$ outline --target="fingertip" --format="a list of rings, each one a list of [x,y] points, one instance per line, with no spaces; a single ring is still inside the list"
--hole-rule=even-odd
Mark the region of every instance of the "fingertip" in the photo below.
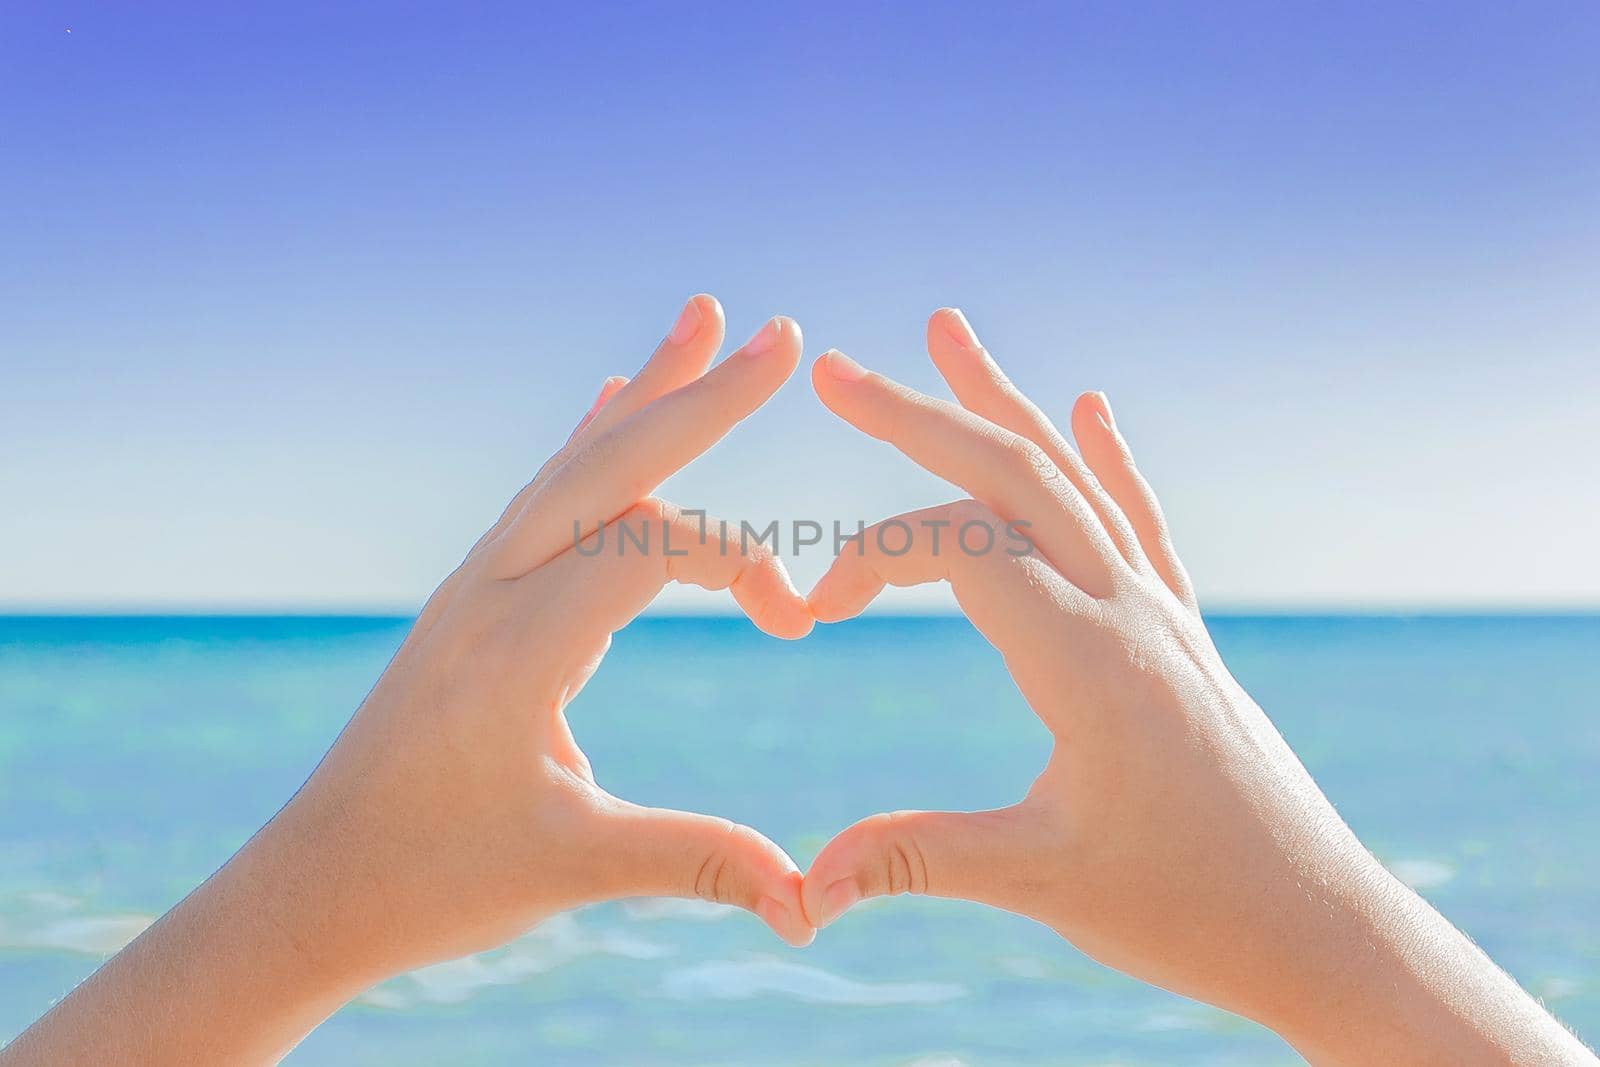
[[[817,917],[815,921],[818,929],[829,926],[862,899],[862,893],[854,878],[846,877],[836,881],[823,890],[820,898]]]
[[[825,590],[821,596],[814,589],[807,602],[811,614],[816,621],[826,624],[832,624],[848,620],[857,613],[829,597]]]
[[[777,315],[774,320],[777,324],[784,343],[792,345],[797,355],[802,348],[803,344],[803,332],[797,321],[791,317],[784,315]]]
[[[722,306],[715,296],[703,292],[696,294],[689,299],[688,303],[694,306],[701,317],[703,323],[715,325],[721,327],[726,319]]]
[[[826,363],[829,356],[833,353],[834,349],[829,349],[816,358],[813,362],[811,368],[811,379],[814,391],[826,402],[826,395],[825,391],[828,380],[828,373],[826,369]]]
[[[779,326],[780,338],[777,350],[781,355],[784,368],[784,381],[788,380],[798,366],[803,354],[803,332],[797,321],[787,316],[780,316],[775,319]]]
[[[784,608],[778,613],[771,614],[758,625],[771,636],[786,640],[798,640],[808,635],[813,628],[816,621],[805,601],[800,600],[794,609]]]
[[[593,403],[569,436],[569,441],[588,426],[603,408],[629,380],[626,376],[614,375],[605,379]]]
[[[723,316],[721,307],[717,300],[709,294],[701,293],[692,296],[685,302],[667,337],[667,342],[676,347],[684,347],[704,336],[712,336],[719,345],[723,330]],[[715,328],[713,333],[707,328]]]
[[[866,378],[869,372],[861,365],[850,357],[837,349],[829,349],[819,361],[824,371],[824,377],[833,382],[847,384],[854,384]]]
[[[747,578],[736,581],[733,588],[735,598],[747,612],[757,627],[772,636],[787,640],[797,640],[809,634],[815,622],[808,604],[793,583],[787,569],[777,557],[772,556],[760,561],[754,569],[746,572]]]
[[[815,929],[806,916],[801,897],[803,876],[791,858],[781,847],[766,839],[768,857],[762,862],[778,865],[776,870],[769,868],[768,884],[760,890],[758,898],[750,909],[769,926],[778,937],[793,947],[800,948],[810,944],[815,938]]]
[[[766,370],[781,368],[783,380],[787,380],[797,366],[802,352],[803,338],[798,324],[791,318],[779,315],[767,320],[735,354]]]
[[[941,307],[930,316],[927,329],[927,335],[930,352],[942,342],[950,343],[965,352],[981,352],[981,346],[974,330],[962,311],[955,307]]]
[[[814,941],[816,931],[805,915],[800,903],[797,884],[788,901],[769,896],[763,897],[757,902],[752,910],[778,937],[791,947],[804,949]]]
[[[853,836],[850,830],[846,830],[829,842],[815,860],[802,881],[800,892],[801,903],[808,923],[817,930],[824,929],[863,898],[862,890],[854,874],[840,857],[847,856],[852,845]]]
[[[1089,391],[1081,394],[1074,403],[1072,417],[1075,428],[1080,424],[1088,428],[1099,428],[1106,431],[1113,431],[1115,426],[1108,399],[1103,392]]]
[[[851,565],[841,553],[812,588],[806,599],[811,614],[818,622],[833,623],[845,621],[860,614],[882,589],[883,585],[867,568]]]

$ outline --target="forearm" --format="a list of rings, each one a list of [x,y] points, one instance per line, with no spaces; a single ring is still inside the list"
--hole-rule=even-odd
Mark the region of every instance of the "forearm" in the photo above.
[[[1378,867],[1339,918],[1340,932],[1315,952],[1323,974],[1313,986],[1290,981],[1282,987],[1288,994],[1266,1021],[1313,1064],[1339,1067],[1374,1063],[1460,1065],[1486,1064],[1547,1065],[1595,1063],[1595,1056],[1464,935],[1414,893]]]
[[[0,1064],[259,1064],[277,1061],[314,1027],[362,989],[385,976],[372,934],[349,920],[362,912],[334,868],[317,858],[329,850],[306,845],[315,828],[296,826],[287,811],[249,842],[228,863],[0,1053]]]

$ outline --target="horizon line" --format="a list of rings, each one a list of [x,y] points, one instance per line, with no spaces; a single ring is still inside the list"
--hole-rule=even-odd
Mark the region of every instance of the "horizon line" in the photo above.
[[[51,618],[238,618],[415,619],[421,608],[379,604],[351,604],[233,603],[229,604],[157,603],[140,604],[0,603],[0,619]],[[1600,603],[1549,601],[1422,602],[1342,601],[1275,602],[1226,601],[1211,605],[1201,604],[1203,615],[1210,617],[1581,617],[1600,615]],[[856,618],[966,618],[959,608],[934,605],[873,605]],[[647,608],[638,618],[669,620],[746,618],[737,608],[709,607],[703,610],[677,605],[663,609]]]

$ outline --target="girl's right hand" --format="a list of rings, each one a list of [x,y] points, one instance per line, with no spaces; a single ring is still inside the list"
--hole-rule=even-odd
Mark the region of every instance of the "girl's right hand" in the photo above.
[[[840,555],[808,598],[819,621],[839,621],[859,613],[884,587],[948,580],[970,621],[1001,651],[1015,682],[1057,742],[1047,766],[1018,804],[982,813],[899,812],[873,816],[843,831],[825,847],[804,879],[803,902],[816,926],[827,925],[862,897],[906,891],[969,899],[1037,918],[1110,967],[1266,1022],[1307,1054],[1343,1062],[1591,1062],[1578,1044],[1468,941],[1379,865],[1349,830],[1268,719],[1229,673],[1213,645],[1153,492],[1139,472],[1103,394],[1085,393],[1074,406],[1071,425],[1082,457],[995,365],[958,310],[943,309],[928,324],[929,352],[960,404],[928,398],[830,351],[813,368],[814,389],[835,414],[972,494],[970,499],[896,517],[917,534],[903,553],[904,526],[879,539],[875,528]],[[1006,524],[1023,524],[1032,550],[1018,555]],[[925,523],[949,522],[937,542]]]

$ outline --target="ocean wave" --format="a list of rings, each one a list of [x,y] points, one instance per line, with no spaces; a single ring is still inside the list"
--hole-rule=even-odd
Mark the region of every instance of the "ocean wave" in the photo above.
[[[736,961],[715,961],[684,968],[666,974],[662,990],[669,997],[686,1000],[735,1000],[770,995],[814,1003],[874,1006],[941,1003],[965,996],[968,990],[957,984],[934,982],[861,982],[812,966],[796,964],[765,956]]]
[[[405,1010],[420,1004],[459,1004],[488,988],[512,985],[590,955],[616,956],[636,960],[653,960],[672,955],[673,949],[614,930],[594,930],[580,923],[575,916],[568,914],[555,916],[498,950],[419,968],[361,994],[358,1003],[386,1010]]]
[[[88,909],[85,900],[52,890],[18,894],[0,908],[0,950],[58,951],[93,956],[108,956],[117,952],[141,933],[154,921],[154,916],[138,913],[96,913]]]
[[[724,919],[736,913],[739,909],[698,899],[660,897],[631,898],[623,902],[622,910],[629,919],[636,921],[682,920],[695,921],[715,921]]]
[[[1386,864],[1390,872],[1398,879],[1414,890],[1419,891],[1439,887],[1453,880],[1457,872],[1454,866],[1446,862],[1428,859],[1398,859]]]

